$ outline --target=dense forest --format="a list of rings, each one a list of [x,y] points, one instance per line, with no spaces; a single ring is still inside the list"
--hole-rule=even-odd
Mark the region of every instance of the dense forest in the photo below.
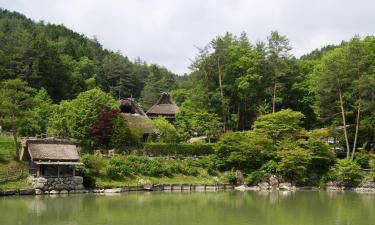
[[[175,86],[176,75],[165,68],[157,65],[149,65],[140,58],[132,61],[119,52],[114,52],[104,49],[95,38],[89,38],[75,32],[61,25],[46,24],[42,21],[37,23],[16,12],[11,12],[0,8],[0,80],[20,78],[28,82],[31,87],[38,89],[45,88],[55,104],[62,100],[73,99],[81,92],[97,87],[109,93],[117,99],[120,98],[133,97],[141,100],[145,107],[149,107],[158,97],[160,91],[169,91]]]
[[[77,138],[89,149],[115,149],[122,153],[144,148],[136,131],[131,131],[119,115],[117,99],[133,97],[146,110],[155,103],[161,92],[170,92],[180,110],[173,125],[161,118],[153,120],[153,125],[158,128],[159,134],[147,140],[146,147],[151,143],[158,143],[151,148],[164,148],[173,142],[172,149],[196,148],[196,146],[182,146],[193,136],[205,136],[217,142],[204,151],[214,153],[205,160],[204,168],[223,171],[241,170],[246,172],[250,184],[260,180],[266,175],[277,174],[288,179],[304,182],[312,172],[323,178],[330,169],[338,180],[342,171],[350,171],[351,179],[362,179],[360,168],[375,168],[375,159],[374,152],[375,132],[375,37],[354,37],[337,45],[328,45],[297,58],[291,54],[292,47],[287,37],[273,30],[264,42],[251,43],[244,31],[238,36],[229,32],[214,38],[207,45],[200,48],[190,67],[191,73],[179,77],[160,65],[148,64],[140,59],[130,60],[121,53],[104,49],[98,41],[72,31],[62,25],[47,24],[33,21],[18,13],[0,9],[0,66],[1,98],[0,104],[1,122],[4,129],[13,131],[15,149],[18,150],[17,136],[30,136],[43,133],[59,137]],[[337,161],[335,149],[340,157],[347,160]],[[114,159],[114,166],[126,162],[118,162]],[[327,138],[333,138],[329,146],[327,142]]]
[[[347,125],[352,129],[355,125],[358,105],[363,103],[360,111],[361,128],[360,143],[364,144],[373,140],[374,102],[374,51],[375,40],[372,36],[364,39],[356,37],[339,45],[330,45],[313,51],[297,59],[289,52],[292,48],[287,37],[273,31],[265,42],[250,43],[245,32],[238,37],[230,33],[217,37],[200,49],[190,68],[192,72],[188,75],[179,77],[160,65],[149,65],[139,58],[132,61],[119,52],[114,52],[104,49],[95,38],[88,38],[61,25],[46,24],[42,21],[35,22],[18,13],[2,9],[0,13],[0,80],[20,78],[36,89],[44,88],[54,103],[75,98],[80,93],[96,87],[110,94],[116,99],[133,97],[147,110],[156,100],[162,91],[172,92],[174,99],[182,109],[182,115],[191,117],[198,111],[218,115],[224,130],[248,130],[257,116],[288,108],[305,114],[303,126],[308,129],[320,128],[332,125],[342,125],[339,100],[335,98],[336,89],[341,89]],[[340,73],[339,69],[327,64],[337,57],[342,57],[341,63],[346,63],[356,67],[348,71],[340,77],[335,77],[334,73]],[[181,119],[179,126],[187,128],[188,122]]]

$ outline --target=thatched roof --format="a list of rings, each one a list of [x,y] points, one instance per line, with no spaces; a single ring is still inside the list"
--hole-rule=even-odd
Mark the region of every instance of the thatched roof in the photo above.
[[[119,101],[120,107],[120,111],[123,113],[138,114],[144,116],[146,116],[146,114],[133,98],[128,98],[120,100]]]
[[[26,139],[22,140],[22,150],[20,156],[21,160],[44,161],[60,161],[79,162],[80,160],[76,147],[77,142],[70,140],[50,138],[44,139]]]
[[[157,133],[157,129],[151,125],[150,120],[146,115],[133,114],[127,113],[121,113],[121,114],[125,119],[130,129],[134,129],[139,131],[145,134],[156,133]]]
[[[158,100],[146,113],[149,116],[156,116],[154,115],[170,116],[174,117],[175,114],[179,112],[179,108],[178,107],[173,101],[169,93],[163,92]]]

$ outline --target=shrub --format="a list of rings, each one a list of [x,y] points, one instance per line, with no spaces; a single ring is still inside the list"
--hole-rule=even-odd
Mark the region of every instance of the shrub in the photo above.
[[[332,180],[338,181],[346,185],[354,185],[360,183],[363,177],[363,174],[360,167],[356,162],[349,159],[340,159],[342,160],[338,160],[336,164],[332,167],[329,173],[329,179]]]
[[[272,148],[272,140],[262,133],[256,133],[251,131],[249,132],[230,132],[223,134],[215,146],[215,152],[217,156],[218,160],[218,165],[221,169],[225,170],[231,168],[242,170],[249,170],[256,169],[260,167],[266,155],[268,150]]]
[[[103,161],[98,157],[90,154],[86,154],[81,157],[81,161],[84,165],[85,167],[88,171],[90,173],[98,174],[103,167],[104,165]]]
[[[234,170],[230,170],[232,171],[228,171],[224,174],[223,178],[224,182],[227,182],[231,184],[235,184],[237,181],[236,174]]]
[[[269,174],[261,170],[259,170],[251,173],[246,177],[244,182],[245,182],[246,185],[255,185],[261,182],[263,182],[268,181],[268,180],[270,176]]]
[[[175,155],[188,156],[195,156],[208,155],[213,153],[213,144],[199,143],[201,144],[187,144],[167,143],[146,143],[144,147],[144,152],[146,155],[159,156]]]
[[[291,147],[287,150],[283,150],[277,153],[277,155],[280,160],[277,170],[283,177],[293,182],[303,182],[306,180],[307,170],[310,165],[312,158],[312,152],[301,148],[297,146],[288,146]]]
[[[370,168],[370,164],[369,163],[372,157],[371,156],[371,155],[365,152],[359,152],[355,154],[355,162],[363,168],[367,169]]]
[[[266,162],[266,163],[262,165],[261,170],[262,171],[263,171],[269,174],[276,174],[277,172],[278,164],[277,162],[273,160],[270,160]]]
[[[114,157],[109,160],[109,161],[106,168],[107,175],[111,178],[114,179],[122,178],[131,174],[131,169],[125,158],[121,157]]]

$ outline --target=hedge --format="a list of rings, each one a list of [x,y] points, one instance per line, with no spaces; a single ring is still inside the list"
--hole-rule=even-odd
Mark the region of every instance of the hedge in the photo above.
[[[208,155],[213,153],[213,144],[204,143],[194,144],[187,144],[167,143],[146,143],[144,147],[144,154],[148,155],[157,156],[177,155],[186,156],[195,156]]]

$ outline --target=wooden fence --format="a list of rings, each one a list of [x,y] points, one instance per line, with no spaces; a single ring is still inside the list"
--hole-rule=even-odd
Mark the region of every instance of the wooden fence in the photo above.
[[[4,171],[0,172],[0,182],[10,181],[12,180],[16,180],[24,176],[27,176],[28,174],[28,170],[23,168],[8,168]]]

